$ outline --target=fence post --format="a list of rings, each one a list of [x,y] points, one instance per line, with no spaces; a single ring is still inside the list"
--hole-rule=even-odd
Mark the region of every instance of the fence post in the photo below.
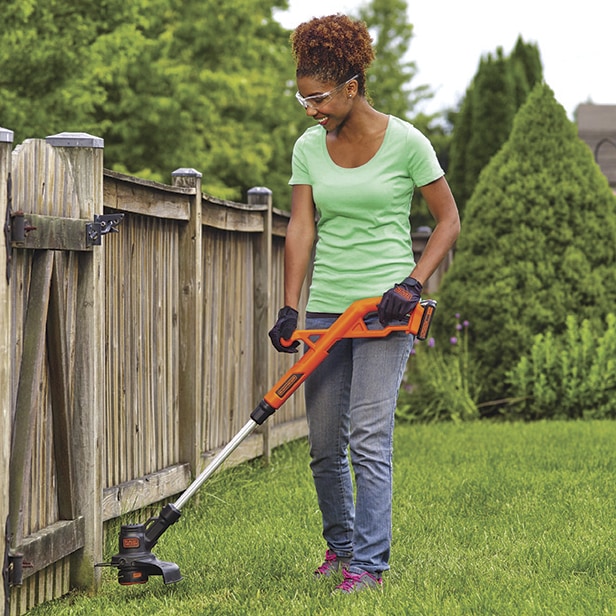
[[[9,280],[10,239],[8,235],[9,212],[8,185],[11,169],[13,131],[0,127],[0,227],[1,231],[0,236],[0,426],[0,565],[4,573],[4,560],[7,546],[6,523],[9,512],[9,478],[10,444],[12,428],[11,397],[11,362],[13,355],[10,345],[12,303],[10,297]],[[0,579],[0,593],[1,605],[6,612],[9,597],[5,595],[5,581],[3,575]]]
[[[255,283],[253,300],[254,310],[254,331],[253,335],[254,371],[254,385],[253,398],[257,403],[271,386],[270,379],[270,346],[268,342],[267,333],[273,323],[273,309],[271,303],[272,265],[272,191],[265,187],[252,187],[247,194],[248,205],[266,205],[267,207],[263,214],[264,223],[263,232],[255,243],[254,256],[255,271],[254,276]],[[271,454],[270,432],[271,434],[270,421],[260,427],[263,437],[263,455],[267,462]]]
[[[71,586],[79,588],[98,588],[101,579],[100,569],[95,569],[94,564],[102,561],[102,491],[103,447],[101,441],[103,434],[105,401],[104,382],[104,346],[103,317],[105,288],[102,246],[80,255],[75,340],[75,358],[74,401],[72,425],[76,480],[75,507],[76,515],[84,517],[85,547],[74,554],[71,564]],[[71,166],[80,209],[80,218],[93,221],[95,214],[103,214],[103,139],[86,133],[63,133],[46,137],[47,143],[57,148]]]
[[[179,434],[180,460],[189,462],[192,473],[197,474],[201,469],[203,395],[202,390],[203,360],[203,305],[202,220],[202,174],[191,168],[179,168],[172,173],[172,182],[174,186],[190,188],[194,189],[194,196],[190,209],[190,218],[187,224],[181,227],[180,236],[179,274],[180,278],[179,337],[180,356],[179,409]]]

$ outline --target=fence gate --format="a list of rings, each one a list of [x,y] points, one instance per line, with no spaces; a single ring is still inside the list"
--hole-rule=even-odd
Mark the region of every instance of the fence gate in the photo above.
[[[11,305],[10,348],[12,355],[10,364],[12,428],[9,470],[9,507],[6,534],[5,614],[22,614],[39,603],[65,594],[71,588],[97,586],[94,563],[101,559],[102,527],[100,508],[101,482],[101,443],[104,394],[100,381],[102,334],[103,278],[101,236],[119,222],[118,217],[102,216],[103,140],[86,134],[64,133],[42,140],[28,140],[14,150],[7,189],[10,224],[8,237],[12,248],[7,269]]]

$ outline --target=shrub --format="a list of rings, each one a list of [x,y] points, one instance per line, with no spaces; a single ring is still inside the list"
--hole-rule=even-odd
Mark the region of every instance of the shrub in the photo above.
[[[606,318],[602,334],[598,335],[589,320],[580,321],[572,315],[568,315],[565,333],[558,337],[550,331],[536,335],[529,354],[523,356],[507,375],[512,387],[512,395],[519,400],[506,409],[506,416],[527,419],[539,419],[616,418],[616,316],[610,313]]]
[[[565,331],[567,314],[577,314],[579,320],[588,319],[600,323],[616,304],[616,200],[587,145],[578,138],[575,125],[569,121],[547,85],[539,83],[516,115],[509,139],[482,172],[475,190],[467,205],[453,263],[443,280],[439,292],[439,306],[445,315],[460,309],[474,323],[469,351],[471,364],[481,368],[481,404],[510,396],[505,374],[515,367],[522,356],[528,355],[535,335],[551,330],[556,336]],[[451,319],[435,323],[434,334],[439,342],[447,341]]]
[[[468,348],[468,332],[470,325],[469,320],[460,320],[460,315],[456,313],[455,333],[451,336],[444,349],[438,348],[433,337],[425,344],[418,344],[414,349],[398,399],[397,416],[401,420],[425,423],[446,420],[457,421],[470,420],[478,417],[476,402],[479,391],[474,371],[470,362]]]

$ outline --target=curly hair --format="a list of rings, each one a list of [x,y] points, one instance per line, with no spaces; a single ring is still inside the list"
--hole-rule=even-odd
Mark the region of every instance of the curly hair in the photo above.
[[[291,35],[291,46],[296,65],[296,77],[312,77],[324,82],[341,83],[358,74],[359,94],[365,94],[365,72],[375,58],[372,40],[365,22],[352,20],[346,15],[337,14],[309,20],[299,25]]]

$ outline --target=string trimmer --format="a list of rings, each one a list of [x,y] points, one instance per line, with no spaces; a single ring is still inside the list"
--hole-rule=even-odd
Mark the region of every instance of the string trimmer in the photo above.
[[[182,579],[178,565],[172,562],[160,561],[151,551],[163,533],[180,518],[183,506],[228,457],[251,433],[288,400],[304,381],[327,356],[332,346],[342,338],[382,338],[397,330],[416,335],[417,339],[422,340],[426,338],[436,306],[435,300],[422,300],[411,313],[407,324],[390,326],[373,330],[368,328],[364,320],[367,315],[377,312],[379,297],[355,301],[327,330],[296,330],[290,340],[286,341],[289,345],[296,340],[304,342],[307,348],[305,353],[279,380],[265,395],[250,415],[250,419],[225,447],[214,457],[206,469],[192,482],[175,503],[166,504],[157,517],[151,518],[144,524],[130,524],[122,525],[119,538],[119,552],[112,557],[110,563],[102,563],[96,566],[109,566],[118,568],[118,580],[121,585],[143,584],[153,575],[161,575],[165,584],[177,582]]]

